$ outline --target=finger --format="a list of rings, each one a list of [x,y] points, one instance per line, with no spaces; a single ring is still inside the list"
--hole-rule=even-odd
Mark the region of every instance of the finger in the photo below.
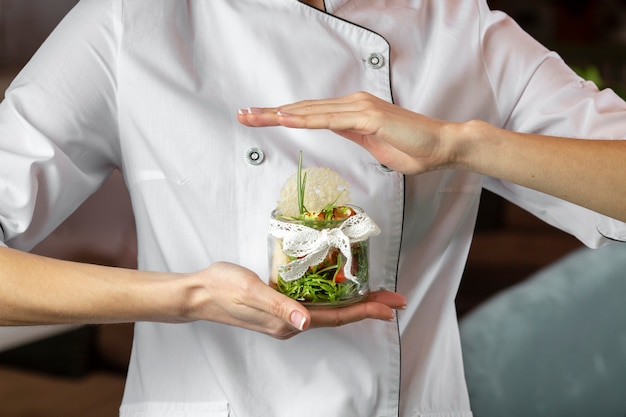
[[[300,129],[323,129],[341,132],[352,131],[361,135],[371,134],[373,130],[367,127],[371,124],[372,118],[358,112],[325,112],[310,114],[293,114],[282,111],[270,111],[263,109],[258,110],[254,113],[247,109],[241,109],[237,115],[239,122],[248,127],[260,127],[281,126]]]
[[[305,330],[311,322],[309,311],[300,303],[282,294],[265,284],[254,293],[249,301],[249,306],[258,310],[263,313],[268,314],[281,320],[285,323],[290,325],[299,331]]]
[[[372,127],[371,118],[368,114],[353,111],[342,111],[299,115],[278,111],[275,122],[285,127],[304,129],[324,129],[336,132],[351,132],[359,134],[360,136],[373,134],[374,130]]]
[[[309,100],[280,106],[276,108],[276,111],[282,113],[288,113],[296,115],[309,115],[331,113],[338,112],[357,111],[361,110],[365,107],[358,102],[340,99]]]
[[[383,304],[372,302],[363,302],[344,307],[331,309],[311,310],[311,323],[310,328],[331,327],[337,327],[352,323],[366,319],[393,320],[395,316],[394,310]]]
[[[393,309],[404,309],[407,303],[406,298],[401,294],[394,292],[383,290],[375,291],[370,293],[366,300],[370,302],[376,302],[384,304],[388,306]]]
[[[328,327],[336,327],[366,319],[391,320],[395,319],[395,309],[404,308],[406,305],[406,299],[401,295],[396,293],[385,291],[372,293],[367,299],[361,302],[341,308],[325,309],[315,309],[310,311],[311,317],[311,328]]]
[[[311,100],[305,100],[284,105],[276,108],[278,111],[291,112],[296,114],[309,113],[322,113],[335,111],[360,110],[370,106],[375,103],[381,104],[386,102],[368,93],[362,92],[358,92],[339,97]]]
[[[253,127],[278,126],[278,111],[274,108],[262,108],[250,107],[252,108],[240,109],[239,108],[237,116],[239,122],[246,126]]]
[[[326,129],[339,134],[351,140],[361,141],[365,137],[379,138],[380,130],[384,126],[389,115],[379,108],[370,106],[360,103],[318,104],[305,108],[292,109],[278,108],[276,122],[285,127],[311,129]]]
[[[357,113],[365,110],[372,105],[363,99],[371,96],[365,93],[358,93],[337,98],[301,101],[274,108],[264,108],[252,107],[245,109],[240,109],[238,113],[238,120],[244,125],[253,127],[274,126],[281,124],[287,127],[318,129],[333,129],[346,130],[351,128],[352,123],[342,126],[338,125],[330,126],[326,122],[332,119],[340,120],[350,113],[352,117]],[[309,124],[301,124],[301,120],[308,120]],[[281,123],[282,117],[286,123]]]

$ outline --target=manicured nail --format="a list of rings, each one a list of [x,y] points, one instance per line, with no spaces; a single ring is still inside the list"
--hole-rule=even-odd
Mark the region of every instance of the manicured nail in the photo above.
[[[249,110],[247,109],[239,109],[238,112],[240,115],[247,115],[249,112]]]
[[[291,313],[290,318],[291,324],[299,330],[301,331],[304,330],[304,326],[306,322],[306,318],[303,314],[296,310]]]
[[[256,107],[251,107],[247,109],[249,114],[262,114],[263,112],[264,111],[260,108]]]

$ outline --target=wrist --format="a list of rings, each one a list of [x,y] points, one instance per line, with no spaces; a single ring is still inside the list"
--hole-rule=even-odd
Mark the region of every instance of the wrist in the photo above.
[[[494,132],[489,131],[496,129],[491,125],[481,120],[472,120],[467,122],[457,123],[447,123],[442,130],[443,142],[450,146],[449,155],[450,167],[456,169],[475,172],[482,173],[485,162],[486,155],[494,151],[486,149],[492,141],[492,139],[497,139],[498,135]]]
[[[163,315],[155,318],[155,321],[174,323],[182,323],[194,321],[194,312],[199,304],[201,304],[206,297],[206,287],[201,283],[196,274],[174,274],[174,276],[169,277],[157,283],[154,287],[155,295],[158,297],[157,302],[159,314]]]
[[[132,307],[131,317],[132,321],[145,321],[171,323],[178,323],[192,321],[187,316],[189,294],[193,285],[191,275],[161,272],[136,271],[139,279],[135,280],[131,290],[132,294],[128,304]]]

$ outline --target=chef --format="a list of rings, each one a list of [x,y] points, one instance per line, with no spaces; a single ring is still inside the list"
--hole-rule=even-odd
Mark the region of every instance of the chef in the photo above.
[[[404,1],[188,0],[81,0],[13,82],[0,108],[0,281],[0,319],[3,324],[136,322],[136,331],[121,417],[208,416],[403,416],[471,417],[464,377],[454,300],[470,245],[482,188],[490,189],[594,247],[626,237],[626,224],[590,209],[476,170],[442,164],[418,173],[362,144],[338,137],[347,131],[324,122],[311,129],[286,129],[279,125],[309,128],[311,104],[275,108],[279,104],[347,96],[385,108],[401,109],[433,119],[461,124],[472,121],[508,131],[581,138],[624,139],[626,106],[618,97],[582,81],[559,58],[532,39],[504,14],[489,10],[484,0]],[[351,184],[351,197],[382,229],[370,242],[370,299],[347,308],[310,310],[268,287],[267,223],[285,180],[296,171],[300,150],[309,165],[332,168]],[[132,200],[138,236],[138,271],[64,262],[26,253],[102,185],[115,168],[122,172]]]

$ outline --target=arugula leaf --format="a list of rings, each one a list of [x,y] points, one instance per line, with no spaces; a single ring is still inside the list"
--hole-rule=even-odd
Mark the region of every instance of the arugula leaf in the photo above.
[[[336,280],[338,272],[344,267],[345,258],[337,252],[336,257],[330,255],[325,263],[313,266],[300,278],[294,281],[286,282],[279,274],[276,290],[298,301],[310,303],[326,303],[331,304],[359,297],[362,286],[368,275],[367,248],[368,242],[359,242],[351,245],[353,260],[354,272],[358,282],[346,280],[340,282]]]

